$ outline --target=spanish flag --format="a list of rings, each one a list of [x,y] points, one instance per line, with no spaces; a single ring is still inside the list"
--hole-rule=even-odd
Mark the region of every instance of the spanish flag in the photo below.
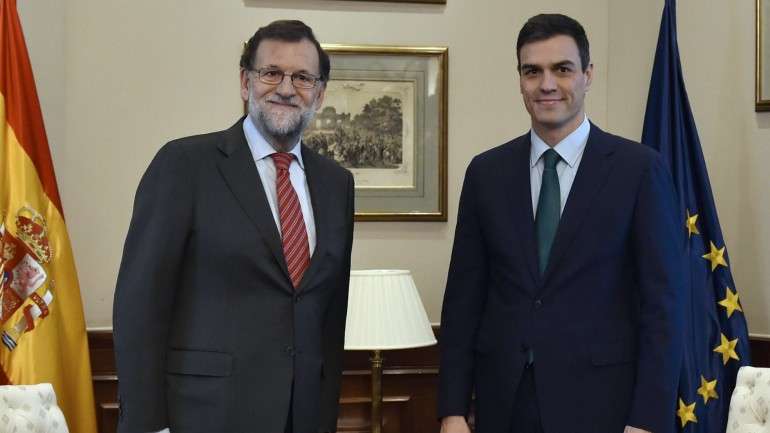
[[[53,384],[58,403],[65,415],[70,431],[76,433],[96,433],[93,393],[87,339],[77,276],[31,68],[14,0],[0,0],[0,384],[32,384],[46,382]]]

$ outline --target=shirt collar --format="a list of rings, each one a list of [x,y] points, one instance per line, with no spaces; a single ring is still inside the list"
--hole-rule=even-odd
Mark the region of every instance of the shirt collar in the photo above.
[[[586,115],[580,126],[552,148],[557,152],[564,162],[573,167],[586,144],[590,130],[590,124]],[[550,147],[536,134],[534,130],[530,130],[531,139],[530,162],[531,167],[535,166],[541,157]]]
[[[276,151],[268,142],[256,128],[250,116],[247,115],[243,122],[243,130],[249,147],[255,161],[257,161],[268,157],[274,153],[276,153]],[[301,168],[304,170],[304,165],[301,150],[300,141],[299,139],[289,152],[294,155]]]

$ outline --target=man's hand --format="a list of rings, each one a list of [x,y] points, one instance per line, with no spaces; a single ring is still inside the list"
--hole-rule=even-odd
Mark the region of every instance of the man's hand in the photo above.
[[[447,416],[442,419],[441,425],[441,429],[440,433],[470,433],[470,429],[464,417],[460,416]]]
[[[629,426],[626,426],[624,430],[624,433],[651,433],[649,431],[633,427]]]

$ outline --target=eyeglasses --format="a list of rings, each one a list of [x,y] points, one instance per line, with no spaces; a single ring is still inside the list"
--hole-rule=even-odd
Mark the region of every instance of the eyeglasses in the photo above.
[[[266,84],[273,85],[277,85],[281,84],[286,76],[290,77],[292,85],[297,88],[306,89],[312,89],[322,80],[321,78],[305,72],[288,73],[276,68],[268,67],[267,68],[253,69],[251,71],[256,73],[259,80]]]

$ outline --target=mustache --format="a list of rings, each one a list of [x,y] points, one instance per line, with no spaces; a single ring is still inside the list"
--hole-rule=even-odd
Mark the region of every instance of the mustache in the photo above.
[[[279,103],[289,105],[296,107],[298,106],[297,101],[297,96],[289,96],[275,95],[275,94],[266,99],[267,102]]]

